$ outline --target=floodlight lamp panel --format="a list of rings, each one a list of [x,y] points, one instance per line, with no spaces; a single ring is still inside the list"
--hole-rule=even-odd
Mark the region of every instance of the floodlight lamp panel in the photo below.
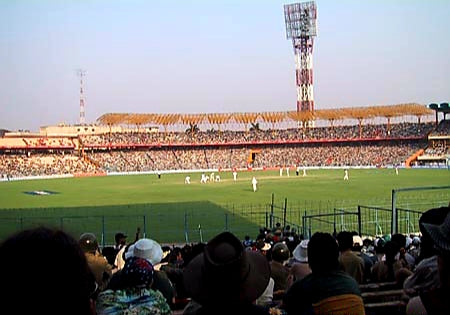
[[[286,33],[287,39],[292,39],[296,38],[313,36],[317,36],[317,9],[316,4],[313,0],[309,2],[297,3],[292,4],[284,5],[285,20],[286,26]]]

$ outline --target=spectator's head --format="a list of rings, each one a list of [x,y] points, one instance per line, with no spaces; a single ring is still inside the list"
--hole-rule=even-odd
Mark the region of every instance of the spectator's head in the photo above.
[[[377,238],[376,240],[375,238],[374,244],[375,250],[377,254],[381,254],[384,253],[384,247],[386,243],[384,239],[385,238]]]
[[[386,256],[386,262],[388,263],[392,263],[395,261],[395,257],[399,251],[400,249],[400,245],[399,247],[398,243],[392,241],[388,241],[384,246],[384,252]]]
[[[163,252],[162,258],[161,262],[165,262],[164,263],[169,261],[169,258],[172,251],[170,247],[168,246],[162,246],[161,248]]]
[[[362,238],[358,235],[353,235],[352,238],[353,245],[352,246],[352,250],[358,252],[360,252],[363,246],[363,243]]]
[[[392,241],[398,244],[400,248],[406,248],[406,243],[407,239],[405,235],[401,234],[397,233],[399,234],[396,234],[392,235],[391,240]]]
[[[135,257],[142,258],[148,260],[153,266],[161,262],[163,255],[163,251],[159,243],[151,239],[144,238],[139,240],[134,244],[133,255]]]
[[[421,259],[433,256],[437,253],[434,248],[434,244],[432,239],[427,229],[425,229],[425,224],[439,225],[442,224],[450,211],[450,207],[442,207],[438,208],[431,209],[422,214],[419,220],[419,227],[422,234],[421,242],[421,246],[420,257]]]
[[[214,305],[221,302],[230,303],[245,303],[252,302],[263,293],[267,286],[270,276],[270,268],[267,259],[258,252],[244,250],[243,243],[232,234],[227,231],[218,235],[208,242],[202,253],[194,258],[186,267],[183,274],[185,287],[194,300],[204,305]]]
[[[124,245],[126,242],[127,235],[124,234],[120,232],[115,234],[115,239],[116,245]]]
[[[337,239],[339,247],[339,251],[343,252],[344,251],[351,249],[352,249],[353,243],[353,236],[351,232],[343,231],[339,233],[338,232]]]
[[[281,242],[275,244],[272,250],[272,260],[282,263],[288,260],[290,256],[290,253],[288,248],[286,244]]]
[[[373,243],[371,239],[367,238],[366,237],[363,241],[363,245],[364,247],[368,247],[372,245]]]
[[[338,245],[335,239],[329,233],[325,233],[317,232],[311,238],[308,244],[308,262],[311,269],[313,273],[326,273],[335,270],[339,269],[339,264],[338,260],[339,252]]]
[[[423,228],[427,233],[431,239],[434,246],[438,253],[438,265],[440,280],[440,285],[446,288],[450,288],[450,211],[446,217],[442,224],[434,224],[424,223]]]
[[[307,251],[309,240],[302,240],[296,247],[293,252],[293,255],[296,260],[303,263],[307,263],[308,261],[308,249]]]
[[[76,240],[62,231],[40,227],[23,231],[6,239],[0,246],[0,278],[2,283],[0,291],[3,301],[7,301],[15,314],[93,314],[93,305],[91,299],[97,288],[94,277],[89,268],[84,254]]]
[[[99,247],[98,242],[96,236],[92,233],[85,233],[80,236],[79,243],[80,246],[84,253],[95,253],[98,249]]]
[[[146,259],[136,257],[132,257],[127,260],[124,267],[121,272],[120,279],[121,285],[121,289],[132,288],[149,288],[152,282],[154,269],[151,263]]]

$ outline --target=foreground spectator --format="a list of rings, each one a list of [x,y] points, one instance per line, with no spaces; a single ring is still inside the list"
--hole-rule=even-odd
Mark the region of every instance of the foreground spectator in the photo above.
[[[424,227],[424,223],[438,225],[442,224],[450,211],[450,207],[442,207],[429,210],[422,214],[419,221],[419,227],[422,234],[421,242],[422,244],[419,257],[420,261],[414,270],[414,272],[404,283],[404,288],[408,295],[412,297],[416,296],[424,292],[439,286],[438,260],[436,248],[434,249],[433,241]]]
[[[173,305],[174,301],[175,289],[164,271],[155,270],[153,267],[161,262],[163,255],[162,249],[159,243],[151,239],[144,238],[139,240],[128,248],[126,255],[125,253],[126,262],[133,257],[144,259],[152,265],[152,280],[151,289],[160,291],[169,305]],[[124,274],[122,269],[115,273],[111,282],[109,288],[115,290],[121,288],[122,278]]]
[[[290,277],[288,283],[288,288],[293,283],[297,281],[302,279],[311,273],[311,270],[308,263],[308,254],[307,249],[309,240],[302,240],[293,251],[293,257],[294,257],[290,271]]]
[[[171,314],[170,308],[162,294],[158,291],[155,291],[150,288],[153,281],[153,274],[154,270],[152,265],[148,260],[136,257],[132,257],[127,260],[125,265],[121,272],[120,283],[118,281],[116,290],[107,290],[99,294],[96,308],[99,315],[106,314],[122,315],[129,314]]]
[[[422,293],[417,297],[411,299],[408,304],[406,311],[406,315],[450,314],[450,306],[449,302],[450,290],[450,214],[447,206],[447,216],[442,224],[438,224],[422,223],[423,227],[427,234],[432,240],[434,247],[437,251],[439,281],[438,286]]]
[[[89,268],[85,257],[76,240],[62,231],[40,227],[23,231],[6,239],[0,246],[0,273],[1,285],[0,294],[5,314],[55,314],[84,315],[95,314],[94,299],[96,288],[95,280]]]
[[[287,284],[289,273],[289,269],[283,264],[289,260],[290,254],[288,247],[283,243],[276,243],[273,248],[272,253],[272,261],[270,262],[271,272],[271,276],[274,281],[274,291],[278,294],[283,294],[287,288]]]
[[[112,274],[112,266],[108,262],[106,258],[100,253],[99,248],[98,242],[95,235],[91,233],[85,233],[80,236],[79,243],[81,248],[85,254],[88,264],[95,278],[100,291],[103,291],[107,286],[111,278]]]
[[[312,273],[301,280],[294,283],[287,292],[283,300],[284,307],[288,314],[311,314],[358,315],[365,314],[363,301],[360,295],[360,291],[357,282],[346,273],[340,270],[338,258],[339,254],[338,246],[335,240],[330,234],[317,232],[313,235],[308,244],[308,260]]]
[[[245,250],[240,240],[227,231],[218,235],[209,242],[202,253],[194,258],[186,267],[184,273],[184,283],[187,290],[197,305],[186,307],[184,314],[245,314],[249,315],[258,314],[269,314],[266,310],[252,303],[264,292],[269,282],[270,269],[267,259],[259,253]]]
[[[401,287],[403,285],[403,281],[399,281],[405,273],[407,265],[406,260],[402,259],[396,259],[400,249],[398,244],[392,241],[388,241],[383,248],[385,255],[385,260],[381,260],[374,264],[372,271],[372,280],[376,282],[392,282],[396,281]]]
[[[352,250],[353,246],[353,236],[351,232],[343,231],[338,234],[337,237],[340,252],[339,261],[341,268],[348,274],[356,280],[359,284],[363,283],[364,275],[364,262],[362,258],[357,256]]]

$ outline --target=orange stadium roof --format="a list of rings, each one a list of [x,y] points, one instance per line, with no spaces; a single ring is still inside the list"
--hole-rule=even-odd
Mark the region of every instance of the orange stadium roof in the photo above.
[[[97,119],[98,123],[109,125],[115,125],[126,124],[141,125],[154,124],[168,126],[168,125],[189,124],[193,125],[202,123],[219,124],[224,124],[234,120],[235,122],[245,124],[254,123],[259,119],[268,123],[278,123],[287,119],[302,122],[320,119],[330,121],[332,124],[335,120],[352,119],[360,120],[380,117],[389,119],[394,117],[409,116],[415,116],[419,117],[429,115],[434,112],[424,105],[415,103],[402,104],[380,106],[358,107],[353,107],[317,110],[313,112],[308,111],[300,112],[293,111],[281,112],[257,112],[223,113],[187,114],[177,113],[174,114],[150,113],[141,114],[137,113],[108,113],[103,115]]]

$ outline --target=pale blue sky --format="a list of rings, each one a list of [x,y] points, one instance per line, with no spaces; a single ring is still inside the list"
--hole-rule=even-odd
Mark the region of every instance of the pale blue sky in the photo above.
[[[185,1],[117,0],[0,0],[0,128],[38,130],[39,126],[61,123],[77,123],[79,115],[79,83],[74,70],[81,68],[86,70],[86,122],[92,122],[106,112],[185,112],[287,111],[296,109],[295,69],[292,45],[285,37],[283,4],[294,2],[274,0]],[[450,1],[440,0],[403,1],[387,0],[317,0],[319,33],[314,46],[314,82],[316,109],[410,102],[430,103],[450,101]]]

